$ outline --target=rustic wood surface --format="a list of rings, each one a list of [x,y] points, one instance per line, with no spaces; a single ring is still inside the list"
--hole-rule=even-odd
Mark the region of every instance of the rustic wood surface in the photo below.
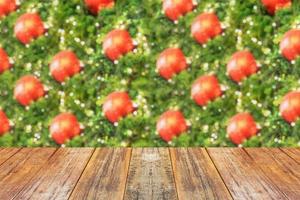
[[[228,199],[285,199],[300,200],[300,148],[132,148],[46,148],[0,148],[0,200],[47,199],[65,200],[70,199],[74,200],[91,199],[117,200],[121,199],[132,200],[146,200],[150,199],[159,200]]]
[[[285,155],[278,149],[268,149],[262,148],[256,149],[248,149],[247,151],[249,154],[266,175],[269,179],[272,184],[278,186],[279,190],[283,192],[284,196],[290,199],[299,199],[300,189],[299,185],[300,171],[300,165],[290,158]],[[298,181],[298,185],[293,183],[297,183]]]
[[[128,171],[128,166],[129,166],[131,150],[127,149],[101,148],[103,149],[96,149],[96,150],[86,168],[83,173],[74,190],[70,199],[76,199],[81,200],[88,199],[108,199],[106,200],[115,199],[122,199],[123,197]]]
[[[195,148],[183,148],[178,149],[170,149],[170,153],[173,165],[173,170],[175,177],[177,188],[177,192],[180,199],[188,199],[192,200],[205,199],[232,199],[230,194],[227,189],[223,181],[205,149]]]
[[[125,197],[126,200],[137,199],[177,199],[177,197],[174,179],[171,163],[169,155],[168,149],[164,148],[145,148],[141,149],[133,149],[130,165],[127,182]]]

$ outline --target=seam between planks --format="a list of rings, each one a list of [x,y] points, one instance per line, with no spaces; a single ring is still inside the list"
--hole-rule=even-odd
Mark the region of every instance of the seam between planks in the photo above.
[[[79,181],[81,178],[86,169],[86,168],[94,154],[95,154],[96,148],[93,148],[93,150],[83,169],[81,173],[76,182],[76,183],[72,189],[71,193],[70,194],[67,198],[68,199],[70,199],[73,193],[79,182]]]
[[[19,148],[18,150],[5,160],[1,163],[0,162],[0,167],[2,165],[8,160],[14,156],[20,151],[21,151],[22,148]]]
[[[245,153],[254,161],[254,164],[257,169],[258,170],[259,170],[262,175],[263,175],[265,179],[272,183],[273,183],[274,188],[286,198],[284,199],[289,199],[285,192],[280,189],[274,182],[267,174],[267,173],[264,172],[260,165],[256,163],[254,159],[251,155],[247,150],[248,149],[242,148]],[[269,153],[268,154],[269,156]]]
[[[169,148],[168,147],[169,158],[171,163],[173,178],[175,186],[176,194],[178,200],[179,200],[178,189],[177,183],[175,177],[174,168],[174,164],[171,157],[171,151],[170,153],[171,149]]]
[[[278,148],[278,149],[290,158],[298,164],[300,164],[300,162],[295,159],[286,152],[281,148]]]
[[[128,184],[129,171],[132,157],[132,154],[133,148],[130,148],[129,163],[127,169],[126,180],[124,189],[123,194],[122,200],[123,199],[124,200],[125,199],[125,195],[127,190]]]
[[[254,162],[256,161],[254,159],[247,150],[247,149],[243,147],[240,149],[244,150],[242,151],[246,153],[246,156],[247,154],[249,158]],[[257,166],[259,166],[258,164]]]
[[[234,199],[226,183],[225,182],[225,181],[222,176],[219,170],[213,160],[207,148],[204,148],[209,157],[217,172],[222,181],[225,186],[225,187],[227,190],[232,200],[233,199]]]
[[[15,197],[17,196],[23,191],[26,186],[22,187],[14,196],[13,199],[17,198]],[[47,162],[46,160],[45,163],[42,164],[35,174],[39,174],[37,173],[40,172],[43,167]],[[55,148],[55,150],[47,160],[48,160],[57,152],[58,148]],[[35,176],[32,176],[27,182],[27,183],[31,181],[31,180],[35,178]]]
[[[48,160],[50,160],[55,154],[58,150],[58,148],[55,148],[55,151],[49,156]],[[44,166],[43,164],[42,166]]]

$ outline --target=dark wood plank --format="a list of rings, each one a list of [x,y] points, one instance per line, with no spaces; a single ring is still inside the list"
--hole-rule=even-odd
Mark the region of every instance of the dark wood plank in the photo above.
[[[299,164],[300,164],[300,148],[282,148],[280,149],[286,153],[286,154],[292,158]]]
[[[71,193],[82,173],[94,151],[94,149],[90,148],[59,148],[55,153],[44,165],[41,169],[28,183],[26,187],[17,195],[15,199],[21,199],[19,200],[30,199],[41,199],[45,200],[52,199],[68,199]]]
[[[255,148],[249,148],[245,149],[248,153],[259,166],[272,182],[274,184],[290,199],[300,199],[300,164],[299,164],[279,149]]]
[[[55,152],[56,148],[34,148],[30,149],[26,148],[27,149],[23,149],[16,154],[5,162],[0,168],[0,199],[4,199],[6,200],[13,199],[27,184],[35,175],[41,168],[51,155]]]
[[[15,154],[21,149],[19,148],[0,148],[0,165],[2,164],[8,159]]]
[[[242,200],[247,199],[288,199],[271,180],[265,174],[248,154],[241,148],[208,148],[208,152],[223,179],[233,198]]]
[[[218,173],[216,169],[209,156],[204,148],[171,148],[170,152],[172,163],[178,195],[179,199],[185,200],[186,199],[194,200],[205,199],[232,199],[230,194]]]
[[[133,149],[131,159],[128,176],[125,194],[125,199],[131,200],[134,199],[141,199],[145,200],[160,199],[172,200],[177,199],[176,189],[172,169],[169,153],[167,148],[140,148],[138,149]]]
[[[130,159],[131,149],[127,148],[102,148],[96,150],[88,164],[73,192],[70,199],[74,200],[105,199],[109,200],[112,199],[114,200],[123,199]]]

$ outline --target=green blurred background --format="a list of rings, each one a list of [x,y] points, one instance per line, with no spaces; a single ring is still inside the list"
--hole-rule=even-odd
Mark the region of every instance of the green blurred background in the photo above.
[[[53,117],[62,112],[68,111],[73,112],[85,127],[83,134],[67,143],[67,146],[234,146],[226,136],[226,126],[229,118],[238,112],[249,111],[262,128],[259,136],[252,138],[242,145],[247,146],[300,146],[300,120],[292,127],[279,116],[279,103],[284,94],[300,87],[300,58],[292,65],[279,54],[279,43],[284,33],[293,27],[300,26],[300,1],[294,1],[291,8],[278,11],[275,16],[269,16],[259,0],[205,0],[199,1],[195,10],[182,18],[175,24],[166,18],[163,13],[161,0],[118,0],[114,8],[101,11],[97,17],[89,14],[82,0],[23,0],[19,9],[0,21],[0,44],[14,61],[13,69],[0,75],[0,106],[15,125],[10,133],[0,138],[0,146],[56,146],[49,134],[49,125]],[[139,42],[136,53],[130,53],[114,64],[105,57],[102,51],[102,40],[109,31],[119,27],[127,28],[135,40]],[[102,103],[107,94],[117,90],[127,90],[133,101],[139,105],[136,115],[131,115],[121,121],[115,126],[106,120],[102,113]],[[220,98],[204,108],[197,106],[190,98],[190,86],[197,77],[209,73],[215,73],[221,84],[227,87],[224,98]],[[188,70],[173,78],[173,82],[167,82],[155,72],[157,55],[165,49],[173,46],[180,47],[188,58],[192,61]],[[56,53],[67,48],[73,50],[85,65],[84,70],[62,85],[56,82],[49,74],[49,62]],[[194,18],[203,11],[215,11],[225,28],[225,34],[214,39],[204,47],[196,43],[190,34],[190,26]],[[243,49],[249,49],[262,66],[259,72],[244,81],[242,85],[236,85],[226,74],[226,63],[234,52]],[[14,83],[22,76],[27,74],[34,74],[40,77],[41,81],[50,88],[48,95],[30,106],[28,110],[17,103],[13,98]],[[22,14],[31,11],[37,11],[49,28],[48,34],[37,39],[28,46],[24,46],[14,37],[13,28],[17,18]],[[161,114],[171,108],[179,108],[191,124],[189,131],[170,143],[165,143],[156,133],[156,121]]]

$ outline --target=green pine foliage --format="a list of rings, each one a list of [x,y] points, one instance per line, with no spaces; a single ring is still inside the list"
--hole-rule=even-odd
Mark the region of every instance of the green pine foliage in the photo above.
[[[175,24],[166,18],[163,13],[161,0],[117,0],[115,8],[104,10],[94,17],[87,11],[83,0],[23,0],[19,9],[0,21],[0,44],[14,61],[13,68],[0,75],[0,106],[15,125],[9,133],[0,138],[0,146],[57,146],[49,135],[49,124],[57,114],[67,111],[73,112],[85,127],[83,134],[67,143],[66,146],[215,146],[234,146],[226,136],[226,128],[229,118],[241,111],[249,111],[261,127],[260,134],[244,143],[243,146],[298,146],[300,142],[300,120],[293,126],[285,122],[279,115],[279,104],[282,97],[288,92],[300,87],[300,58],[293,64],[284,59],[279,53],[279,43],[284,33],[292,28],[300,25],[300,2],[295,0],[291,8],[281,10],[271,17],[258,0],[200,0],[195,10],[183,17]],[[125,27],[139,44],[135,53],[129,53],[115,65],[103,55],[102,42],[105,35],[110,31],[119,27]],[[126,90],[138,107],[136,114],[126,117],[115,126],[106,120],[102,113],[102,104],[107,94],[117,90]],[[191,85],[197,77],[213,72],[227,89],[224,96],[211,103],[205,108],[198,106],[191,100],[190,93]],[[49,64],[53,56],[58,52],[67,49],[73,50],[85,65],[83,71],[70,79],[62,86],[49,75]],[[191,62],[188,70],[181,73],[169,82],[160,77],[156,71],[156,59],[162,50],[173,46],[180,47]],[[233,53],[243,49],[249,49],[261,65],[260,71],[239,85],[232,81],[226,74],[226,63]],[[214,10],[225,27],[224,34],[214,39],[204,46],[198,44],[191,36],[190,27],[193,20],[201,12]],[[160,139],[156,132],[156,121],[161,114],[171,108],[179,108],[191,124],[188,132],[175,139],[169,144]],[[34,103],[27,109],[17,103],[13,98],[13,92],[16,81],[25,74],[36,74],[49,89],[47,96]],[[31,11],[37,11],[43,20],[49,27],[46,35],[25,46],[14,37],[13,28],[17,18],[22,14]]]

